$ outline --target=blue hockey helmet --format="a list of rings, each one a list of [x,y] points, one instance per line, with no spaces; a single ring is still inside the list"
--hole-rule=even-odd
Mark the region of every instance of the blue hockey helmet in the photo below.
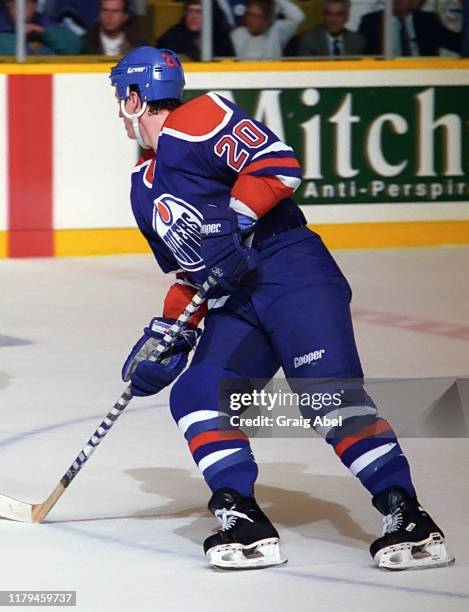
[[[130,86],[137,86],[142,102],[147,102],[165,99],[174,99],[181,100],[185,82],[183,69],[180,60],[174,52],[166,49],[159,49],[149,46],[142,46],[134,49],[122,58],[116,66],[111,69],[110,79],[113,86],[115,85],[120,101],[128,99]]]

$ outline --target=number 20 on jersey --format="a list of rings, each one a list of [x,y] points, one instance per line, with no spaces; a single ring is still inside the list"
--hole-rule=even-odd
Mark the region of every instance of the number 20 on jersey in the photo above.
[[[214,150],[217,156],[221,158],[225,158],[228,166],[237,172],[241,170],[249,158],[250,154],[246,148],[251,149],[257,149],[266,143],[268,136],[257,126],[249,119],[244,119],[235,125],[231,134],[225,134],[219,139],[215,145]]]

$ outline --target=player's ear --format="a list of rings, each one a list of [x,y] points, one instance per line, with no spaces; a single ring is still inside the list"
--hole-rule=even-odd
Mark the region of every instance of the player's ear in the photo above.
[[[142,107],[142,103],[140,98],[137,92],[133,91],[131,91],[128,98],[130,102],[131,110],[134,113],[138,113]]]

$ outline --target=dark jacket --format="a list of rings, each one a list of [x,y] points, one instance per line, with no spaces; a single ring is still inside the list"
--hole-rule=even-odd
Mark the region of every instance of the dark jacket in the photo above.
[[[70,12],[75,13],[79,20],[84,25],[85,29],[90,29],[98,18],[100,6],[100,0],[56,0],[53,2],[54,10],[53,14],[61,21],[63,14]]]
[[[159,48],[163,48],[170,49],[176,53],[184,55],[193,61],[200,61],[200,46],[198,42],[199,35],[189,31],[181,21],[167,30],[156,42],[156,46]]]
[[[439,49],[443,47],[459,53],[460,51],[460,35],[444,27],[436,13],[416,10],[412,14],[416,38],[416,42],[421,56],[435,56],[439,54]],[[367,14],[362,17],[359,28],[359,32],[366,38],[364,55],[379,55],[383,54],[383,27],[384,11],[378,11],[376,12]]]
[[[326,31],[323,25],[319,24],[314,28],[303,33],[300,37],[298,45],[297,54],[301,56],[329,56],[329,49]],[[343,40],[343,55],[362,55],[365,42],[362,34],[345,29],[342,34]]]
[[[200,56],[201,50],[199,41],[200,37],[198,33],[191,32],[187,29],[183,20],[170,28],[156,41],[157,48],[165,48],[170,49],[175,52],[186,56],[193,61],[200,61]],[[233,56],[234,52],[229,36],[221,36],[214,28],[214,39],[213,52],[215,56]]]

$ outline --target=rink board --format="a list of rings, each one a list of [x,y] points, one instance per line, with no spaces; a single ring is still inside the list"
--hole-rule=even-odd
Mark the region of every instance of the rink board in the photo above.
[[[436,58],[432,60],[309,62],[186,64],[187,98],[208,90],[218,90],[264,122],[296,149],[302,164],[305,180],[295,196],[312,227],[321,234],[331,247],[341,248],[469,244],[469,192],[467,148],[469,61]],[[129,204],[130,170],[138,156],[137,146],[126,138],[107,76],[110,65],[104,64],[54,64],[0,65],[0,111],[6,119],[0,126],[0,256],[75,255],[144,252],[148,249],[136,230]],[[24,96],[31,90],[39,92],[40,103],[28,112],[38,113],[42,137],[31,142],[31,119],[23,121],[18,109],[25,105]],[[43,171],[34,172],[36,158]]]

